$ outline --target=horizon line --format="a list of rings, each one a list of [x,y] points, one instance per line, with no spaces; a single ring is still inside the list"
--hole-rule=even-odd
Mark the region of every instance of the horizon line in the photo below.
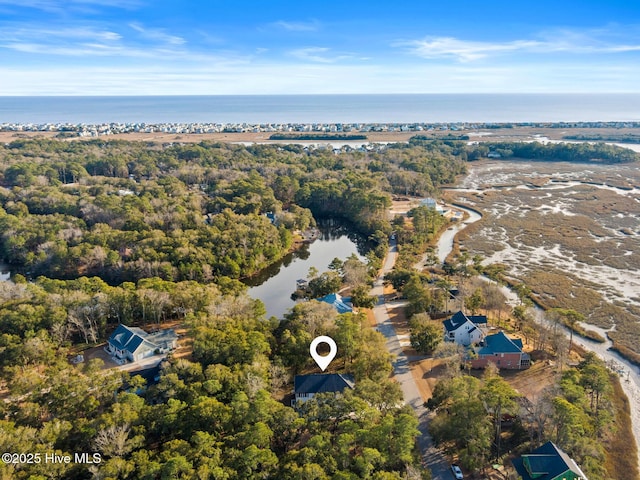
[[[404,93],[287,93],[249,93],[227,94],[112,94],[98,94],[94,95],[80,94],[43,94],[21,95],[0,95],[0,98],[32,98],[36,97],[45,98],[96,98],[119,97],[289,97],[322,96],[326,97],[333,96],[411,96],[424,95],[432,96],[455,95],[505,95],[569,95],[573,96],[592,95],[640,95],[640,91],[611,91],[603,92],[599,91],[585,92],[564,92],[559,91],[555,92],[426,92]]]

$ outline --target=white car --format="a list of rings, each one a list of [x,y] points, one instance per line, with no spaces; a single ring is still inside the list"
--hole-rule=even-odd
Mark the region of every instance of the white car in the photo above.
[[[451,464],[451,469],[456,480],[463,480],[463,475],[461,470],[459,466],[455,464]]]

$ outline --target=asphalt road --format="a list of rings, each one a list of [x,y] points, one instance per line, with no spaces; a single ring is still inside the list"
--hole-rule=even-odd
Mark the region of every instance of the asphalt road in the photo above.
[[[420,435],[418,439],[419,446],[422,453],[423,463],[431,470],[433,480],[449,480],[453,478],[447,461],[443,454],[438,449],[434,447],[432,439],[428,431],[430,416],[429,412],[424,408],[420,393],[409,367],[409,362],[401,347],[400,343],[389,317],[383,293],[383,276],[393,268],[397,258],[397,242],[391,239],[389,251],[380,275],[374,284],[371,294],[378,297],[378,304],[373,308],[378,330],[387,340],[386,346],[390,353],[396,357],[393,363],[394,377],[398,382],[403,392],[405,403],[413,408],[418,418]]]

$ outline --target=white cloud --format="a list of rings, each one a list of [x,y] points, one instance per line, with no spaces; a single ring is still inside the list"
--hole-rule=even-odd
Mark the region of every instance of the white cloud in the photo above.
[[[288,51],[288,55],[307,62],[322,63],[333,63],[344,60],[353,58],[353,55],[347,54],[341,54],[327,55],[332,51],[328,48],[324,47],[309,47],[305,48],[300,48]]]
[[[18,68],[0,67],[4,95],[159,95],[194,94],[210,95],[229,94],[390,93],[469,93],[568,92],[572,93],[605,92],[639,92],[636,80],[640,75],[640,64],[630,64],[604,68],[596,68],[589,64],[560,68],[553,64],[531,66],[479,67],[470,64],[434,65],[414,63],[391,69],[388,65],[360,65],[294,62],[252,63],[221,59],[208,65],[168,61],[159,64],[142,66],[82,67]]]
[[[146,28],[138,24],[130,24],[132,31],[124,30],[120,32],[94,26],[61,26],[55,29],[45,25],[18,24],[0,29],[0,52],[4,49],[25,53],[40,54],[52,57],[57,56],[79,57],[84,56],[111,56],[118,59],[131,58],[166,59],[167,56],[177,57],[185,61],[210,61],[221,57],[210,53],[204,54],[187,49],[185,40],[181,37],[168,34],[163,30]]]
[[[461,61],[470,61],[484,58],[491,54],[516,51],[519,50],[530,50],[541,46],[540,42],[518,40],[510,42],[498,43],[494,43],[462,40],[450,37],[436,37],[423,40],[418,40],[394,44],[397,46],[406,46],[411,53],[426,58],[440,58],[445,57],[455,58]]]
[[[171,45],[182,45],[187,42],[181,37],[173,35],[167,34],[164,30],[160,29],[151,28],[147,28],[137,23],[130,23],[128,26],[140,34],[143,38],[164,43]]]
[[[55,29],[45,26],[30,25],[28,26],[20,26],[12,28],[4,28],[0,30],[0,41],[21,41],[38,40],[47,41],[47,43],[54,43],[53,39],[57,39],[54,41],[67,41],[90,40],[110,42],[116,42],[122,38],[120,34],[112,31],[84,26],[80,27],[63,27]]]
[[[289,51],[289,55],[297,58],[302,60],[323,63],[332,63],[334,60],[328,57],[321,55],[328,52],[330,48],[320,47],[310,47],[306,48],[301,48]]]
[[[0,0],[0,5],[5,5],[22,8],[31,8],[51,12],[56,12],[61,13],[71,8],[102,7],[130,9],[134,8],[140,5],[140,1],[136,0],[47,0]]]
[[[467,40],[451,37],[430,37],[420,40],[397,42],[392,46],[406,48],[408,52],[417,56],[428,59],[449,58],[464,62],[469,62],[493,56],[515,53],[519,54],[526,53],[548,54],[555,53],[584,54],[601,54],[640,51],[640,43],[618,43],[605,36],[603,31],[593,35],[565,30],[546,33],[544,39],[519,39],[508,41],[498,41],[494,42]]]
[[[297,22],[283,21],[279,21],[272,24],[271,25],[275,27],[289,31],[296,32],[310,32],[319,30],[319,24],[316,22]]]

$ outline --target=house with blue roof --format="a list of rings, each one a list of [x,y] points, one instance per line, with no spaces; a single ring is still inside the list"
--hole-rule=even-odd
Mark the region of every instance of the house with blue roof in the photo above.
[[[445,341],[452,342],[466,347],[480,342],[484,337],[484,330],[487,325],[487,316],[467,316],[462,311],[458,311],[450,318],[443,321],[444,331],[444,337]]]
[[[333,306],[339,314],[354,312],[350,302],[350,298],[345,298],[341,297],[338,293],[333,293],[317,299],[318,301],[327,303]]]
[[[513,460],[512,463],[521,480],[587,480],[587,478],[575,461],[557,446],[552,442],[548,442],[531,452]]]
[[[500,369],[519,370],[531,367],[531,359],[529,355],[523,351],[523,347],[522,340],[509,338],[504,332],[500,332],[493,335],[489,335],[485,337],[483,342],[474,350],[476,358],[471,359],[471,367],[480,369],[485,368],[490,362],[495,364]]]
[[[177,347],[178,335],[171,329],[162,330],[150,334],[137,327],[131,327],[120,324],[108,339],[108,344],[105,350],[117,359],[135,362],[154,355],[167,353]]]

